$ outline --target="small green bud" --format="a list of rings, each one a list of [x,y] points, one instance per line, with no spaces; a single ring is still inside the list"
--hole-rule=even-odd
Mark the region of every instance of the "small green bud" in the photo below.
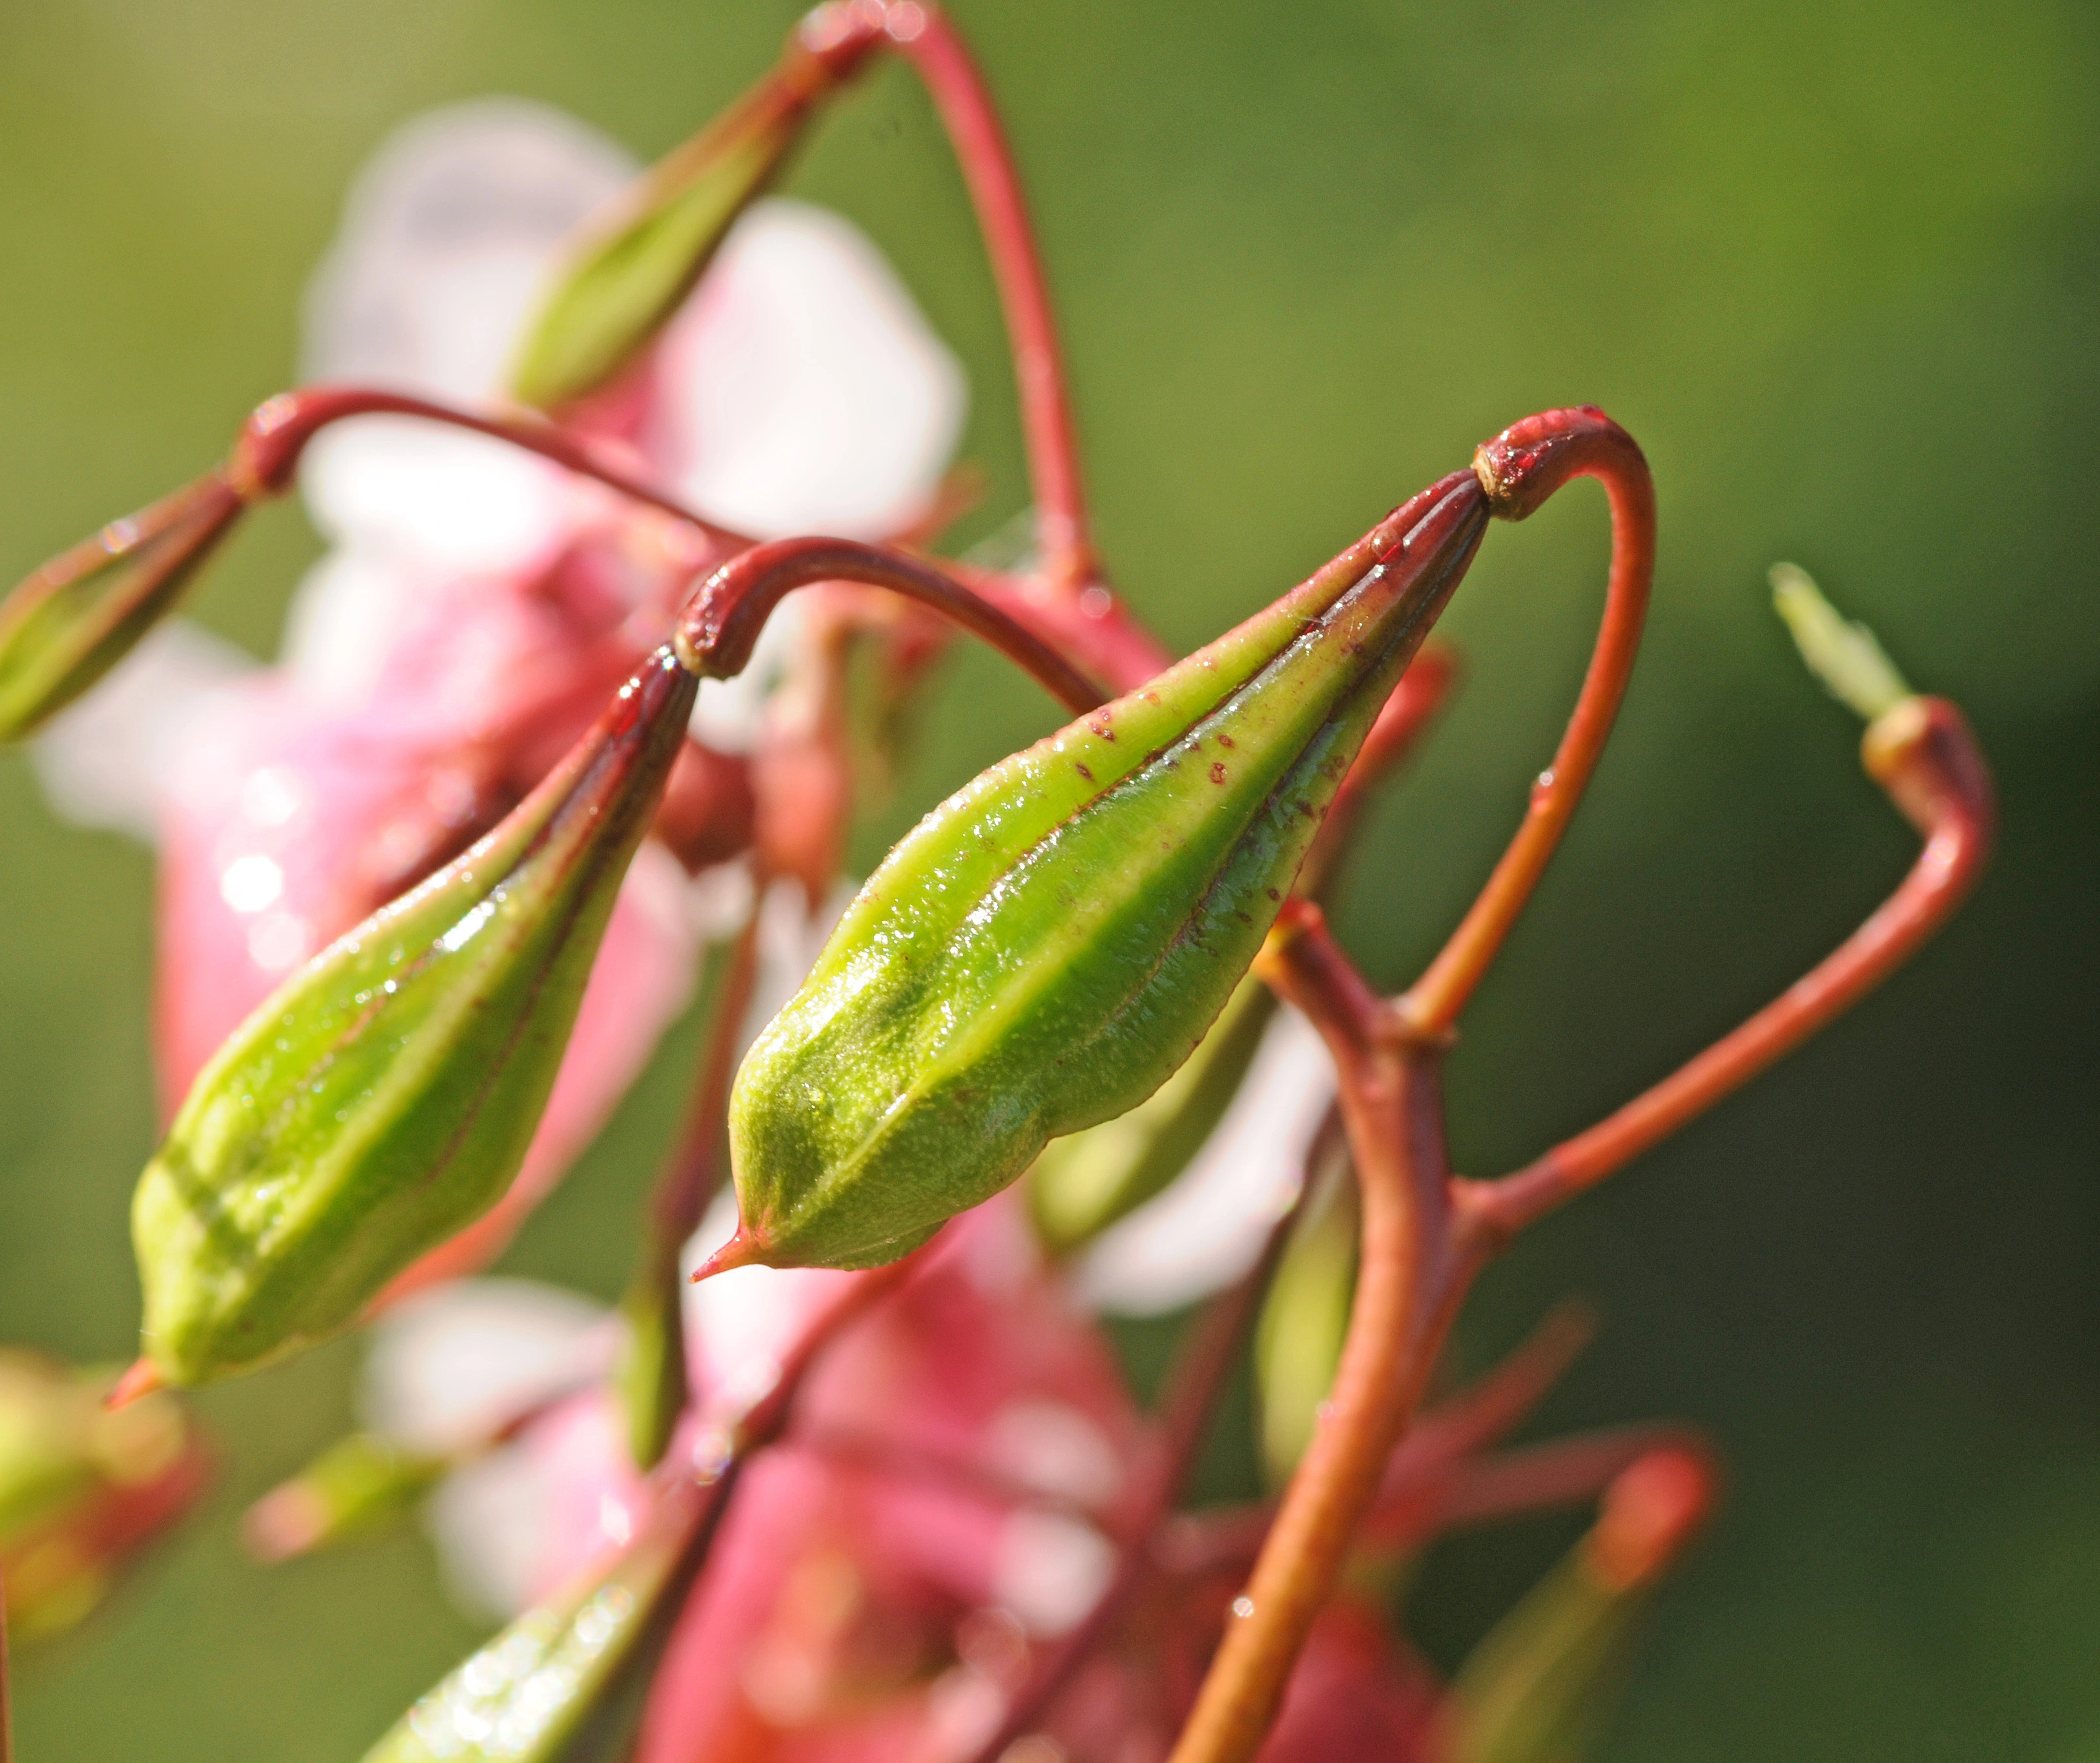
[[[363,1763],[479,1763],[479,1760],[506,1759],[511,1763],[555,1763],[586,1723],[615,1695],[623,1672],[651,1632],[657,1608],[678,1578],[681,1563],[712,1492],[687,1476],[665,1489],[641,1534],[607,1567],[570,1594],[527,1611],[432,1690],[367,1755]]]
[[[1360,1226],[1355,1184],[1345,1166],[1326,1170],[1328,1192],[1315,1194],[1285,1254],[1265,1298],[1255,1338],[1253,1360],[1263,1461],[1273,1487],[1286,1483],[1317,1428],[1320,1410],[1330,1394],[1345,1342],[1357,1279]]]
[[[380,1530],[405,1514],[454,1465],[445,1458],[416,1453],[373,1433],[349,1435],[326,1449],[294,1476],[273,1488],[244,1516],[243,1535],[254,1554],[266,1562],[279,1562],[329,1547],[349,1538]]]
[[[681,742],[697,684],[665,649],[651,659],[561,764],[496,829],[452,863],[338,940],[261,1005],[201,1073],[138,1187],[132,1220],[145,1298],[143,1346],[151,1366],[166,1383],[191,1384],[258,1367],[341,1332],[393,1276],[496,1203],[514,1177],[544,1110],[611,906]]]
[[[688,1397],[688,1373],[683,1333],[683,1280],[675,1263],[652,1266],[630,1285],[620,1310],[627,1329],[615,1377],[632,1459],[642,1470],[651,1469],[664,1457]]]
[[[1912,693],[1868,626],[1843,618],[1799,566],[1782,562],[1768,571],[1776,610],[1787,624],[1806,664],[1832,694],[1870,724]]]
[[[193,574],[242,511],[244,500],[223,473],[216,471],[138,513],[112,522],[94,537],[49,562],[0,603],[0,740],[15,740],[29,734],[94,685],[172,609]]]
[[[611,381],[642,352],[679,308],[739,215],[775,174],[818,100],[855,70],[875,37],[857,24],[845,33],[792,38],[780,67],[731,109],[650,170],[609,225],[594,233],[548,297],[527,333],[511,373],[511,393],[526,404],[548,410],[581,398]]]
[[[1630,1650],[1635,1623],[1658,1580],[1706,1522],[1715,1496],[1714,1470],[1702,1452],[1669,1445],[1646,1454],[1620,1473],[1606,1492],[1599,1521],[1586,1536],[1482,1640],[1459,1669],[1447,1699],[1435,1755],[1457,1763],[1558,1763],[1587,1753]]]
[[[1457,474],[1418,496],[1358,546],[1266,610],[1140,689],[990,769],[932,813],[893,851],[849,909],[805,985],[761,1035],[738,1073],[730,1122],[742,1224],[712,1268],[749,1263],[863,1267],[893,1260],[1018,1176],[1050,1139],[1114,1117],[1145,1100],[1189,1058],[1247,971],[1367,730],[1469,562],[1486,519],[1485,498],[1471,474]]]

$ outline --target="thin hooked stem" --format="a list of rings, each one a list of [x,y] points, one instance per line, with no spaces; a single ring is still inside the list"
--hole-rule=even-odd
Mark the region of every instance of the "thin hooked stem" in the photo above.
[[[986,641],[1026,670],[1069,710],[1081,715],[1103,703],[1103,694],[1062,656],[1014,619],[928,562],[888,548],[836,538],[812,537],[782,540],[752,548],[724,564],[700,587],[681,615],[673,645],[684,666],[704,677],[732,677],[747,663],[765,622],[788,593],[821,581],[848,581],[890,589],[933,609]]]
[[[1551,766],[1533,784],[1527,816],[1488,881],[1448,942],[1396,1007],[1410,1031],[1426,1038],[1451,1028],[1520,917],[1576,809],[1613,724],[1638,649],[1649,595],[1655,553],[1655,505],[1652,478],[1638,445],[1600,412],[1587,408],[1542,413],[1516,425],[1480,449],[1474,465],[1496,515],[1521,520],[1572,476],[1596,476],[1607,489],[1612,520],[1612,553],[1604,618],[1578,699]]]
[[[741,550],[753,541],[712,522],[608,458],[598,445],[541,418],[482,417],[415,397],[373,388],[320,385],[278,394],[257,408],[245,425],[227,469],[232,484],[248,500],[284,491],[307,444],[324,427],[360,415],[391,414],[421,419],[501,439],[611,488],[630,500],[659,509],[699,530],[717,550]]]
[[[1994,818],[1991,786],[1980,754],[1959,710],[1943,699],[1912,698],[1900,702],[1869,728],[1865,744],[1867,766],[1926,836],[1924,848],[1899,887],[1849,939],[1780,996],[1672,1074],[1595,1126],[1551,1149],[1526,1168],[1495,1181],[1462,1184],[1461,1201],[1468,1215],[1497,1238],[1507,1238],[1670,1135],[1827,1025],[1905,962],[1948,918],[1969,892],[1988,856]]]
[[[1098,572],[1084,500],[1077,443],[1051,300],[1017,170],[989,90],[960,34],[936,6],[903,0],[887,7],[888,33],[926,86],[953,144],[973,201],[1003,306],[1012,351],[1045,578],[1061,590],[1076,595]]]

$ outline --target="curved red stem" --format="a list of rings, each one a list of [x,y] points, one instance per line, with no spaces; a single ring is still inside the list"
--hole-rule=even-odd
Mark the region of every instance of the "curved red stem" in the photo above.
[[[669,495],[611,461],[595,444],[540,418],[482,417],[416,397],[373,388],[318,385],[279,394],[257,407],[242,429],[227,469],[230,482],[247,500],[284,491],[307,445],[320,430],[339,421],[364,415],[391,414],[426,420],[502,440],[604,484],[633,501],[657,509],[699,530],[719,549],[743,549],[753,541],[743,536],[713,524]]]
[[[1474,465],[1498,516],[1521,520],[1572,477],[1594,476],[1604,483],[1612,513],[1613,547],[1604,615],[1582,688],[1551,767],[1535,783],[1525,819],[1461,923],[1416,984],[1396,1003],[1402,1020],[1416,1034],[1432,1037],[1451,1027],[1519,918],[1574,812],[1610,732],[1626,689],[1644,623],[1654,562],[1655,509],[1652,479],[1641,451],[1626,431],[1593,407],[1543,412],[1514,425],[1480,449]]]
[[[1061,655],[1006,614],[929,562],[885,547],[840,539],[810,536],[755,546],[721,566],[691,599],[680,618],[673,644],[686,668],[705,677],[732,677],[747,663],[764,624],[786,594],[799,588],[827,580],[850,581],[889,588],[942,614],[1016,661],[1074,714],[1092,710],[1104,701],[1103,694]]]
[[[1989,776],[1965,721],[1955,706],[1943,699],[1910,699],[1898,704],[1869,729],[1864,748],[1868,767],[1926,836],[1925,847],[1899,887],[1847,941],[1777,998],[1672,1074],[1597,1124],[1548,1151],[1526,1168],[1496,1181],[1461,1184],[1462,1205],[1469,1219],[1497,1238],[1506,1238],[1669,1136],[1824,1027],[1901,965],[1945,922],[1971,888],[1988,855],[1995,816]]]

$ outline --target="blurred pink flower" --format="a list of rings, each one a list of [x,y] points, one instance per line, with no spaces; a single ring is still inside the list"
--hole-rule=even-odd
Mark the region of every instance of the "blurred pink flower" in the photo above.
[[[671,612],[710,554],[694,530],[496,442],[406,418],[357,418],[316,438],[302,469],[307,506],[332,548],[298,591],[279,664],[264,669],[186,625],[166,630],[42,743],[40,762],[53,801],[73,818],[149,836],[161,855],[156,1046],[164,1108],[171,1113],[216,1047],[293,968],[485,831],[535,783],[666,630]],[[874,249],[844,221],[803,205],[770,201],[748,214],[644,369],[571,422],[717,522],[761,536],[814,528],[871,536],[906,523],[932,494],[960,425],[961,373]],[[360,179],[308,301],[307,372],[492,408],[510,351],[566,236],[633,174],[626,156],[567,117],[521,102],[487,101],[435,113],[400,130]],[[601,1127],[689,996],[700,949],[748,910],[749,888],[696,887],[662,846],[640,853],[619,899],[540,1131],[506,1200],[406,1277],[407,1286],[484,1265]],[[746,677],[704,688],[694,729],[717,750],[747,750],[795,630],[791,614]]]

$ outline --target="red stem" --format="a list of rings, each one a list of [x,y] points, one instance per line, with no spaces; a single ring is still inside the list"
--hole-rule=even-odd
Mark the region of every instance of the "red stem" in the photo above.
[[[10,1690],[10,1678],[4,1581],[0,1580],[0,1763],[11,1763],[13,1754]]]
[[[718,549],[739,550],[752,543],[748,538],[715,525],[668,495],[606,458],[601,447],[541,418],[482,417],[411,396],[367,387],[320,386],[289,390],[267,399],[250,415],[236,443],[227,472],[232,486],[248,500],[284,492],[305,447],[320,430],[338,421],[363,415],[390,414],[419,418],[502,440],[602,483],[635,502],[657,509],[699,530]]]
[[[1452,1228],[1437,1046],[1412,1040],[1331,941],[1317,907],[1292,901],[1262,959],[1265,973],[1320,1029],[1341,1072],[1341,1108],[1356,1160],[1362,1204],[1359,1272],[1345,1344],[1323,1417],[1293,1477],[1171,1757],[1171,1763],[1246,1763],[1264,1739],[1308,1633],[1328,1598],[1357,1528],[1373,1502],[1388,1457],[1420,1397],[1440,1342],[1473,1267]]]
[[[1595,476],[1606,486],[1612,519],[1613,547],[1604,615],[1584,684],[1551,767],[1534,782],[1526,818],[1481,892],[1446,945],[1396,1007],[1408,1027],[1419,1036],[1435,1036],[1452,1026],[1514,926],[1571,819],[1611,730],[1634,662],[1644,621],[1654,562],[1655,513],[1652,484],[1644,458],[1630,436],[1599,410],[1585,408],[1543,412],[1514,425],[1480,449],[1474,465],[1495,514],[1521,520],[1572,477]]]
[[[654,1251],[672,1268],[723,1179],[722,1141],[729,1093],[735,1074],[740,1028],[757,981],[758,916],[755,910],[739,932],[695,1073],[680,1139],[671,1159],[662,1171],[650,1204]]]
[[[1035,502],[1043,575],[1058,589],[1076,595],[1097,572],[1086,511],[1075,434],[1051,302],[1017,167],[988,90],[964,43],[945,15],[933,5],[904,0],[887,8],[889,33],[926,86],[949,134],[972,196],[1004,308],[1014,358],[1022,423]]]
[[[732,677],[747,663],[764,623],[788,592],[821,581],[843,580],[886,588],[930,607],[978,636],[1021,666],[1074,713],[1084,713],[1103,703],[1102,694],[1062,656],[1003,611],[924,560],[880,546],[831,537],[784,540],[747,549],[718,568],[688,603],[680,619],[673,644],[684,665],[704,677]]]
[[[1943,699],[1910,699],[1899,703],[1869,728],[1864,747],[1867,767],[1926,837],[1924,848],[1898,888],[1846,941],[1776,999],[1671,1075],[1594,1126],[1548,1151],[1525,1169],[1493,1182],[1462,1184],[1465,1211],[1494,1237],[1505,1239],[1671,1135],[1828,1024],[1882,981],[1939,929],[1969,892],[1988,857],[1996,817],[1989,777],[1965,720]]]
[[[1240,1343],[1282,1256],[1295,1216],[1294,1212],[1278,1222],[1255,1266],[1208,1306],[1181,1343],[1170,1377],[1158,1445],[1147,1472],[1134,1491],[1119,1530],[1121,1551],[1114,1575],[1088,1615],[1039,1666],[1015,1699],[996,1731],[972,1754],[969,1763],[995,1763],[1029,1733],[1082,1665],[1105,1642],[1155,1562],[1153,1540],[1189,1475]]]
[[[1653,548],[1652,487],[1637,447],[1599,412],[1582,409],[1530,419],[1482,449],[1475,468],[1497,511],[1520,519],[1572,475],[1601,476],[1612,500],[1615,551],[1604,629],[1552,775],[1534,793],[1532,811],[1475,906],[1415,989],[1389,1003],[1379,998],[1329,935],[1316,906],[1288,901],[1256,966],[1320,1030],[1337,1064],[1341,1106],[1364,1201],[1359,1276],[1340,1367],[1319,1429],[1293,1478],[1170,1763],[1248,1763],[1264,1740],[1307,1632],[1323,1602],[1475,1272],[1509,1234],[1687,1118],[1824,1022],[1904,959],[1943,921],[1973,881],[1988,844],[1993,809],[1988,775],[1958,711],[1939,700],[1904,699],[1868,729],[1866,766],[1928,840],[1917,868],[1882,911],[1816,973],[1682,1075],[1527,1171],[1496,1184],[1456,1183],[1445,1166],[1440,1069],[1454,1018],[1526,901],[1595,763],[1624,688],[1645,606]]]

